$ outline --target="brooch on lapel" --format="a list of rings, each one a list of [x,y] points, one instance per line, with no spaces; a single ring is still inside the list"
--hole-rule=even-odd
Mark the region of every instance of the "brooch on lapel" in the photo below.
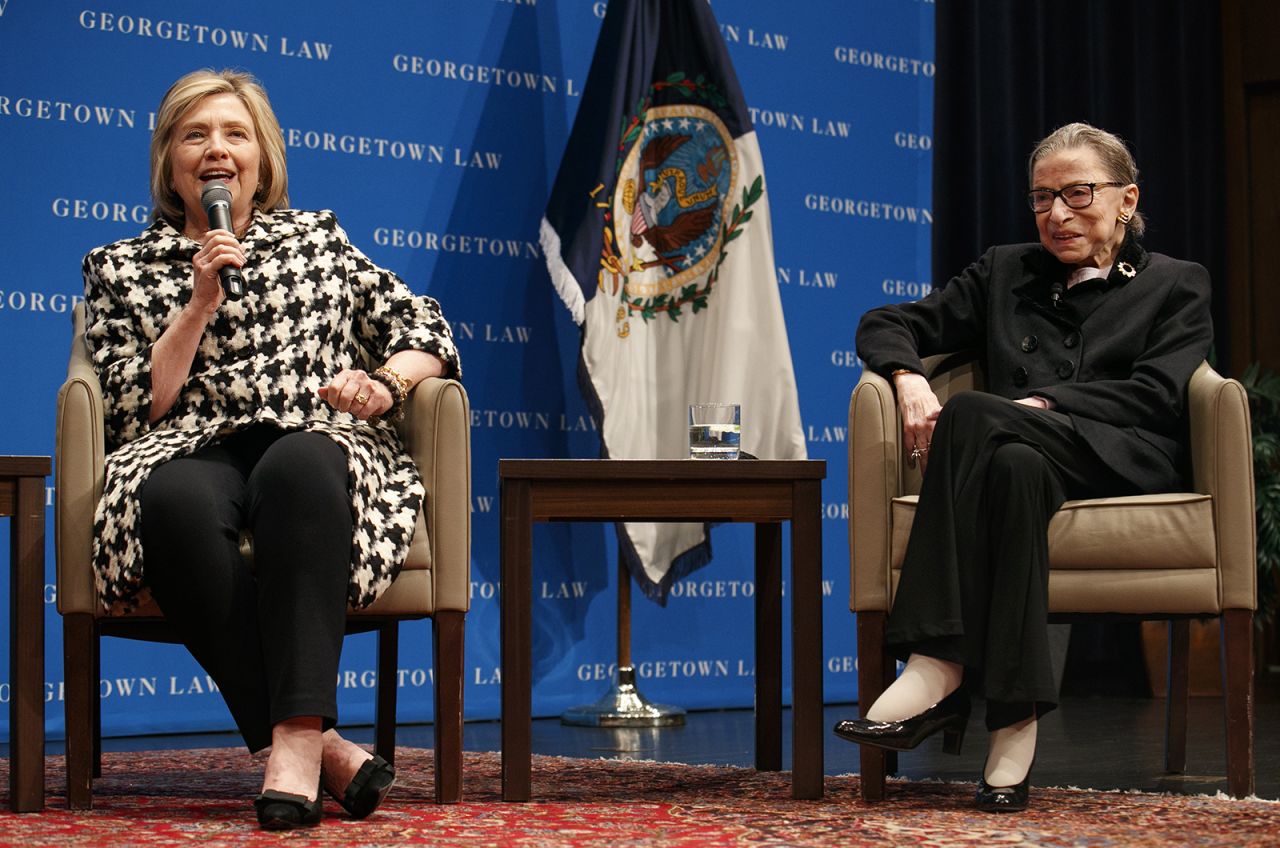
[[[1133,265],[1126,261],[1120,261],[1117,265],[1117,270],[1127,278],[1131,278],[1135,277],[1137,272]]]

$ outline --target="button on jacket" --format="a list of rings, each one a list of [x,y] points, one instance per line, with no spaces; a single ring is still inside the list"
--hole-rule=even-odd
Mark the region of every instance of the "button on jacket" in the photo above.
[[[1212,339],[1209,276],[1203,266],[1144,251],[1131,237],[1122,247],[1109,277],[1076,306],[1070,293],[1056,306],[1050,297],[1051,285],[1065,282],[1069,269],[1036,243],[993,247],[964,271],[920,301],[879,307],[864,314],[857,332],[857,353],[873,371],[887,377],[897,368],[924,371],[921,356],[970,350],[983,363],[987,391],[1014,400],[1036,395],[1051,400],[1055,411],[1067,414],[1097,454],[1126,478],[1142,487],[1184,470],[1186,389],[1192,373],[1208,353]]]

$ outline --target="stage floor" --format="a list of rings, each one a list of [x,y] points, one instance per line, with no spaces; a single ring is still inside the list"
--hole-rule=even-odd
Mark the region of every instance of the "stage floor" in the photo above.
[[[1066,697],[1059,708],[1045,717],[1039,730],[1037,760],[1033,784],[1200,794],[1226,790],[1222,699],[1201,696],[1190,700],[1187,773],[1169,776],[1163,770],[1165,700],[1156,698]],[[753,765],[754,731],[751,711],[691,712],[684,728],[625,730],[565,727],[555,720],[535,720],[532,740],[534,753],[584,757],[617,757],[699,764]],[[907,778],[976,781],[985,762],[986,740],[982,702],[976,702],[961,756],[943,754],[940,736],[899,757],[899,774]],[[1280,801],[1280,678],[1258,688],[1255,721],[1255,791],[1259,797]],[[858,747],[827,733],[825,748],[825,773],[832,775],[859,771]],[[465,745],[470,750],[500,750],[498,723],[467,723]],[[825,726],[857,715],[857,705],[832,705],[825,708]],[[401,728],[403,744],[430,745],[430,727]],[[790,719],[784,714],[784,768],[790,768]]]
[[[1191,698],[1186,775],[1168,775],[1163,772],[1164,700],[1107,696],[1079,697],[1065,697],[1060,707],[1042,720],[1033,784],[1197,794],[1225,791],[1224,724],[1221,698]],[[535,754],[593,758],[641,759],[696,764],[752,766],[754,741],[753,714],[747,710],[691,712],[684,727],[639,730],[565,727],[556,719],[538,719],[533,722],[532,749]],[[943,754],[940,738],[928,740],[921,748],[900,756],[899,773],[907,778],[975,781],[985,760],[986,735],[982,721],[982,704],[978,701],[960,757]],[[1257,688],[1255,727],[1256,794],[1263,799],[1280,800],[1280,675],[1270,675]],[[105,751],[234,746],[240,742],[234,733],[116,738],[104,740]],[[824,769],[830,776],[858,771],[858,747],[827,733]],[[466,723],[464,747],[472,751],[500,751],[500,725],[496,720]],[[405,725],[398,729],[398,745],[429,748],[434,743],[431,725]],[[856,716],[855,705],[831,705],[824,712],[828,728],[839,719]],[[790,768],[790,715],[784,715],[784,768]],[[357,742],[372,742],[372,728],[352,728],[343,732]],[[48,743],[49,754],[61,754],[61,741]]]

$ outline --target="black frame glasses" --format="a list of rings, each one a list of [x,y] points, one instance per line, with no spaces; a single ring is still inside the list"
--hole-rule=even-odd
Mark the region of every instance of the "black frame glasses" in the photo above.
[[[1058,190],[1041,188],[1028,191],[1027,202],[1034,213],[1048,212],[1052,209],[1055,198],[1061,198],[1068,207],[1074,209],[1088,208],[1094,201],[1095,189],[1102,187],[1120,187],[1128,184],[1120,182],[1090,182],[1070,184]]]

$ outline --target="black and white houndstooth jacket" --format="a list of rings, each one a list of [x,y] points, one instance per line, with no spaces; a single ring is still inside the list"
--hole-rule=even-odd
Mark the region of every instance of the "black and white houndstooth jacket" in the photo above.
[[[370,605],[393,580],[407,554],[424,491],[415,466],[390,423],[371,424],[330,408],[317,394],[343,368],[360,367],[364,357],[378,364],[400,349],[420,349],[434,354],[446,363],[446,376],[460,377],[460,364],[450,329],[435,299],[414,295],[399,277],[378,267],[351,244],[331,212],[279,211],[258,214],[242,239],[247,292],[240,302],[225,301],[206,329],[187,380],[170,412],[154,424],[148,424],[151,395],[150,348],[177,316],[190,295],[193,255],[200,246],[164,221],[155,222],[139,236],[97,248],[84,258],[88,347],[103,387],[107,447],[105,488],[96,513],[94,564],[98,596],[106,609],[132,607],[144,587],[139,494],[152,470],[166,461],[189,454],[219,438],[258,423],[325,433],[347,453],[354,523],[349,601],[355,608]]]

